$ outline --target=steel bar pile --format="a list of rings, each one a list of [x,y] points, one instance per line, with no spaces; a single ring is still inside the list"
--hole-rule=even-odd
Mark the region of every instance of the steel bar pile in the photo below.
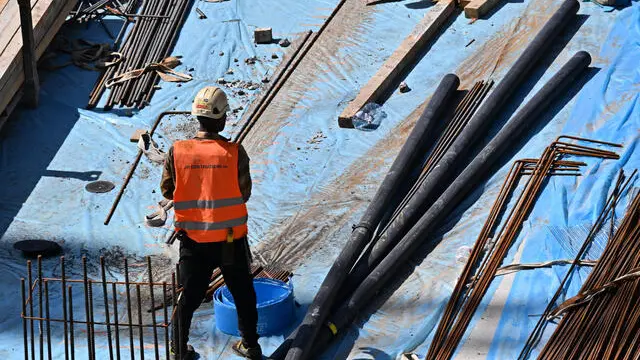
[[[85,358],[80,352],[77,345],[81,342],[79,335],[82,331],[86,333],[86,359],[105,359],[107,354],[96,354],[96,338],[101,335],[107,339],[109,359],[121,359],[123,351],[129,351],[129,359],[135,359],[137,346],[140,359],[144,359],[145,348],[150,345],[153,349],[153,359],[169,358],[169,329],[176,307],[176,302],[172,302],[173,308],[171,316],[166,308],[161,314],[156,314],[154,292],[159,290],[163,294],[163,303],[167,303],[167,289],[176,293],[178,285],[175,280],[170,283],[153,281],[151,259],[147,257],[147,269],[148,281],[136,282],[129,280],[128,260],[124,260],[125,282],[107,280],[105,258],[100,258],[101,279],[97,281],[89,278],[86,257],[82,258],[82,279],[67,279],[64,256],[60,258],[61,278],[43,277],[42,258],[38,257],[36,276],[33,280],[31,260],[27,262],[28,282],[21,278],[22,290],[22,309],[21,316],[23,324],[24,349],[25,359],[35,359],[37,351],[41,359],[53,359],[52,346],[64,345],[64,359]],[[151,315],[143,315],[142,306],[143,298],[151,302]],[[61,295],[62,303],[54,306],[49,302],[51,298],[57,298]],[[39,322],[41,331],[37,334],[34,330],[35,321]],[[128,343],[129,349],[121,349],[121,344]],[[78,309],[84,310],[84,316],[78,316]],[[81,294],[73,288],[83,287]],[[34,311],[34,304],[38,304],[38,312]],[[150,333],[147,338],[144,334],[145,330]],[[121,321],[124,316],[127,320]]]
[[[93,90],[87,107],[92,108],[96,106],[106,88],[106,84],[108,80],[133,70],[142,69],[151,64],[159,63],[170,54],[174,42],[178,34],[188,9],[189,0],[147,0],[141,10],[141,16],[137,18],[120,51],[123,55],[125,60],[109,68],[99,77]],[[155,90],[155,86],[159,78],[158,74],[154,71],[148,71],[141,76],[112,86],[104,108],[109,109],[116,105],[142,108],[149,102]]]
[[[440,164],[428,173],[424,185],[413,198],[409,216],[406,205],[398,219],[394,236],[379,237],[375,245],[369,253],[362,254],[363,260],[347,276],[339,292],[342,302],[336,302],[327,321],[318,317],[318,321],[332,324],[321,331],[315,342],[315,351],[322,351],[328,342],[338,334],[337,330],[342,329],[355,319],[359,311],[363,307],[392,279],[394,274],[430,235],[481,181],[490,175],[490,169],[506,151],[514,150],[527,132],[538,122],[544,113],[581,75],[590,63],[590,55],[585,52],[578,52],[558,71],[500,131],[482,150],[438,198],[437,186],[442,181],[428,181],[451,176],[449,166],[462,166],[451,162],[465,150],[477,135],[479,127],[486,127],[490,120],[486,117],[494,111],[484,110],[482,117],[474,115],[460,135],[465,139],[456,139],[441,160],[446,160],[446,169]],[[365,243],[373,236],[377,222],[367,223],[368,227],[356,227],[349,242],[343,251],[354,251],[363,234]],[[284,359],[298,331],[294,331],[276,351],[270,356],[274,359]],[[558,16],[554,16],[554,27],[569,14],[575,14],[575,3],[568,1]],[[340,267],[346,267],[350,264],[344,259],[340,255],[334,266],[340,262]],[[322,293],[324,285],[331,277],[339,278],[343,275],[332,274],[331,270],[318,294]],[[379,205],[385,204],[385,198],[375,197],[371,204]],[[422,216],[414,223],[409,221],[407,217]],[[497,100],[493,99],[490,106],[495,107]],[[309,308],[319,315],[318,308]],[[432,196],[437,198],[434,202],[429,201]],[[335,281],[329,284],[334,286],[339,283]],[[392,167],[390,174],[397,173]],[[379,189],[385,188],[385,181]],[[549,34],[548,28],[542,33]],[[484,103],[478,110],[484,108]],[[488,102],[492,95],[485,100]],[[407,231],[406,235],[399,236]],[[473,127],[469,129],[471,122]]]
[[[519,233],[523,223],[533,207],[546,179],[555,172],[569,171],[574,173],[583,163],[563,161],[562,157],[570,155],[611,159],[617,159],[618,155],[614,152],[571,143],[562,140],[569,139],[611,146],[621,146],[619,145],[572,137],[559,137],[556,141],[546,148],[539,160],[527,170],[523,161],[516,162],[503,186],[487,221],[484,226],[448,304],[426,358],[444,360],[452,357],[477,308],[480,304],[505,256]],[[526,171],[531,174],[518,198],[516,203],[507,216],[504,224],[494,237],[493,235],[499,214],[503,212],[508,196],[516,186],[518,178]],[[491,237],[495,240],[477,271],[473,282],[467,284],[472,271],[478,264],[483,250]]]
[[[359,273],[353,271],[348,275],[354,285],[350,288],[344,287],[341,295],[346,297],[342,304],[335,307],[327,322],[330,326],[325,327],[316,340],[315,351],[320,351],[340,332],[334,331],[342,329],[353,321],[360,310],[370,302],[372,298],[392,280],[395,274],[420,247],[465,198],[485,179],[491,174],[491,169],[505,152],[517,149],[524,136],[542,118],[544,113],[584,72],[590,62],[590,55],[585,52],[578,52],[529,100],[482,150],[461,173],[428,208],[416,223],[386,255],[374,248],[369,257],[375,260],[379,256],[383,259],[369,266]],[[291,342],[289,338],[271,355],[275,359],[283,359]],[[468,133],[466,128],[463,132],[464,136],[476,136],[476,131]],[[440,163],[429,175],[437,171],[443,173]],[[461,146],[457,139],[452,148]],[[445,156],[452,160],[448,152]],[[571,13],[574,9],[565,10]],[[290,338],[295,337],[293,333]]]
[[[614,235],[609,241],[604,252],[577,295],[562,304],[550,314],[549,318],[563,316],[551,337],[537,359],[563,359],[570,358],[593,359],[637,359],[640,355],[640,308],[638,304],[640,300],[640,248],[637,243],[640,239],[640,194],[637,194],[629,205],[625,216]]]
[[[559,298],[565,294],[565,285],[569,280],[578,264],[583,262],[583,258],[588,250],[592,245],[595,238],[610,217],[610,219],[612,225],[610,231],[613,232],[615,220],[615,209],[622,195],[628,190],[632,180],[638,171],[636,170],[625,180],[625,175],[621,168],[617,181],[611,194],[607,200],[602,210],[585,239],[577,253],[572,265],[569,268],[553,296],[549,301],[545,310],[533,330],[530,334],[518,358],[522,360],[528,359],[531,352],[538,343],[543,333],[547,323],[547,318],[553,309]]]

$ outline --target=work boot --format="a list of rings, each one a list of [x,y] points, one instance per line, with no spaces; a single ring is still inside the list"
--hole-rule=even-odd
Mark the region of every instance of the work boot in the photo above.
[[[187,346],[186,350],[182,352],[181,357],[182,358],[178,359],[177,354],[177,352],[174,347],[172,342],[170,347],[170,351],[172,360],[192,360],[196,359],[196,353],[194,349],[191,345],[187,345]]]
[[[251,346],[246,345],[244,341],[240,340],[233,347],[233,349],[238,355],[251,360],[262,360],[262,353],[260,345],[257,343]]]

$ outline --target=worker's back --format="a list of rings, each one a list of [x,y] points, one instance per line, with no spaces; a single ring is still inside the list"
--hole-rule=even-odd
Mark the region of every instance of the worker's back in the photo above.
[[[175,228],[185,231],[189,237],[198,242],[217,242],[226,240],[231,230],[234,239],[238,239],[247,235],[247,212],[240,189],[238,181],[238,145],[224,140],[193,139],[175,142],[173,151],[175,175],[174,205],[176,214]]]

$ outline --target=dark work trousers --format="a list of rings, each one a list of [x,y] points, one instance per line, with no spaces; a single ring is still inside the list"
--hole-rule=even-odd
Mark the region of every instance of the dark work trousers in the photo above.
[[[233,244],[234,248],[232,265],[225,265],[228,261],[223,262],[223,247],[226,243],[198,243],[190,239],[186,235],[181,235],[179,267],[180,273],[180,283],[183,287],[183,291],[179,299],[176,316],[179,317],[173,321],[173,343],[175,347],[182,346],[183,352],[187,345],[189,337],[189,331],[194,311],[200,306],[206,294],[213,270],[220,267],[224,280],[232,295],[237,309],[239,331],[246,345],[251,346],[257,343],[258,338],[257,329],[257,320],[256,295],[250,270],[251,255],[246,237],[242,239],[235,240]],[[180,324],[180,335],[182,342],[178,338],[178,324]]]

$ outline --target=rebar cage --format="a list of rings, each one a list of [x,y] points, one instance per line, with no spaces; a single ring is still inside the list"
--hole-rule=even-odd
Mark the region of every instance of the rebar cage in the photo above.
[[[74,359],[79,352],[75,345],[86,341],[86,354],[88,359],[106,358],[106,354],[97,355],[96,337],[107,337],[109,359],[136,358],[144,359],[146,351],[153,347],[153,359],[170,358],[169,328],[176,310],[178,288],[176,272],[171,272],[171,282],[154,282],[151,264],[151,257],[146,257],[148,281],[131,281],[126,257],[124,261],[124,281],[107,280],[104,257],[100,257],[101,279],[96,280],[88,278],[86,257],[82,257],[82,279],[67,279],[65,273],[65,257],[60,258],[61,278],[43,277],[42,266],[42,257],[38,255],[36,271],[34,275],[31,260],[27,261],[27,279],[21,278],[23,335],[25,360],[35,360],[38,352],[40,359],[57,359],[62,358],[64,352],[64,359]],[[64,344],[64,351],[58,347],[52,350],[52,344]],[[161,299],[156,307],[156,297],[160,293]]]
[[[102,345],[99,356],[95,338],[100,337],[101,343],[106,336],[109,360],[132,359],[150,357],[156,359],[170,359],[170,327],[178,310],[177,303],[182,289],[178,282],[180,278],[178,264],[170,275],[171,282],[154,280],[151,257],[146,257],[146,281],[131,281],[128,262],[125,256],[123,263],[124,281],[108,280],[104,257],[100,257],[100,280],[88,278],[87,257],[82,257],[82,279],[71,279],[66,277],[64,256],[60,258],[60,277],[43,277],[42,257],[38,256],[34,275],[31,260],[27,261],[27,279],[21,278],[22,306],[21,316],[23,327],[25,360],[35,360],[37,352],[40,359],[56,359],[75,360],[76,355],[82,353],[92,360],[106,358],[106,350]],[[252,266],[250,270],[253,278],[263,277],[287,282],[293,273],[271,266]],[[204,300],[211,300],[214,291],[225,284],[220,268],[212,272],[210,285]],[[75,348],[81,343],[86,343],[86,352]],[[181,346],[177,346],[179,359]]]

